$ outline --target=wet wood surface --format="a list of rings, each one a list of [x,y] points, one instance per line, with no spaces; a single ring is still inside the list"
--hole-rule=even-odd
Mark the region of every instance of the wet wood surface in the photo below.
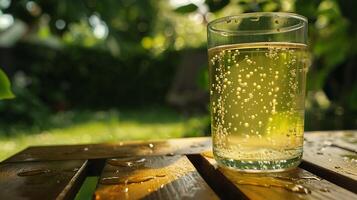
[[[353,149],[353,143],[348,143],[349,140],[345,140],[346,135],[350,135],[352,134],[351,138],[356,137],[350,132],[337,132],[335,137],[332,133],[327,133],[324,136],[322,133],[310,134],[306,134],[305,137],[304,153],[303,160],[305,161],[302,166],[318,175],[326,177],[329,181],[351,190],[357,193],[357,153]],[[341,145],[345,148],[342,148],[338,145]]]
[[[73,199],[86,176],[95,176],[99,177],[96,190],[92,191],[93,199],[239,199],[357,199],[357,131],[324,131],[305,133],[304,155],[302,164],[296,169],[280,173],[248,174],[217,167],[211,152],[211,141],[209,137],[148,141],[139,141],[102,144],[47,146],[30,147],[9,158],[0,164],[0,199]]]
[[[80,186],[85,176],[86,161],[56,161],[34,162],[8,163],[0,163],[0,199],[8,200],[27,199],[41,200],[52,199],[72,199]]]
[[[317,131],[315,132],[310,132],[306,134],[305,135],[305,140],[308,142],[313,142],[318,143],[322,145],[329,146],[333,146],[337,147],[342,148],[348,151],[357,152],[357,135],[356,131]]]
[[[199,137],[195,138],[170,139],[168,140],[144,141],[124,142],[99,144],[77,145],[67,145],[45,146],[30,147],[5,160],[4,162],[40,161],[55,160],[65,160],[88,159],[100,159],[120,157],[143,156],[149,156],[163,155],[171,153],[176,154],[196,154],[211,148],[211,139],[207,137]]]
[[[141,157],[125,158],[127,159],[118,158],[108,160],[101,176],[95,195],[95,199],[206,199],[208,200],[219,199],[213,191],[202,178],[195,168],[187,158],[186,156],[176,155],[177,156],[168,155],[166,156]]]
[[[218,167],[215,160],[211,156],[207,156],[207,153],[199,155],[193,155],[189,156],[193,163],[200,168],[198,168],[207,182],[214,188],[222,187],[216,192],[223,195],[222,199],[235,199],[234,197],[238,195],[244,199],[254,199],[258,200],[273,199],[281,200],[288,199],[340,199],[355,199],[357,196],[353,193],[305,170],[300,168],[298,168],[284,172],[274,173],[244,173],[230,170],[230,169]],[[222,180],[219,182],[215,181],[217,180]],[[231,188],[228,191],[227,188]]]

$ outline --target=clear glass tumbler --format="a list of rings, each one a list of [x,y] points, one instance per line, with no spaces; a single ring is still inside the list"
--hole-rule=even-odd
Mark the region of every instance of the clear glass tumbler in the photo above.
[[[307,49],[307,19],[300,15],[289,13],[249,13],[226,17],[215,20],[208,24],[208,50],[211,118],[211,124],[213,143],[213,154],[219,165],[243,171],[254,172],[283,171],[298,166],[301,160],[303,151],[304,107],[306,80],[306,75],[309,64],[309,59]]]

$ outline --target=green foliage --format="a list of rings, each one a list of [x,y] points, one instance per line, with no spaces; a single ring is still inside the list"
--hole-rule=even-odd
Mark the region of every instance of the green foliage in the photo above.
[[[348,100],[349,107],[353,109],[353,110],[357,110],[357,102],[356,104],[357,100],[357,85],[355,85],[352,90],[351,95]]]
[[[310,45],[313,52],[314,58],[320,65],[318,66],[312,66],[315,68],[310,75],[311,77],[308,85],[315,90],[322,89],[326,83],[328,77],[338,65],[345,61],[350,55],[351,44],[350,42],[352,38],[348,35],[349,27],[348,19],[344,18],[341,14],[337,2],[326,0],[324,1],[302,1],[296,4],[296,11],[309,18],[310,24],[309,29],[310,33]]]
[[[15,75],[20,71],[30,80],[27,85],[14,85],[14,91],[19,97],[16,101],[0,102],[0,113],[10,119],[24,119],[24,121],[42,121],[40,112],[47,113],[52,110],[59,111],[78,106],[85,108],[94,106],[103,107],[132,104],[163,103],[180,59],[180,51],[189,48],[206,48],[206,24],[215,18],[242,13],[266,11],[295,12],[306,16],[309,21],[309,45],[312,52],[313,63],[308,75],[308,86],[311,91],[324,90],[333,104],[345,107],[345,110],[356,110],[356,71],[352,66],[356,66],[357,42],[357,27],[353,24],[357,18],[357,14],[354,10],[357,1],[329,0],[216,0],[195,1],[180,7],[172,7],[167,0],[108,0],[104,1],[82,0],[78,1],[66,0],[39,0],[33,1],[21,0],[11,2],[10,6],[0,8],[2,13],[10,13],[17,20],[24,22],[27,28],[26,35],[12,48],[14,57],[22,59],[13,59],[13,66],[9,66]],[[202,71],[197,81],[200,86],[208,88],[207,71]]]
[[[190,13],[196,11],[198,7],[194,4],[191,3],[177,8],[173,11],[183,14]]]
[[[205,1],[206,4],[215,17],[219,17],[241,13],[250,12],[269,12],[273,11],[288,12],[294,12],[302,15],[308,18],[309,22],[309,46],[312,52],[312,65],[309,71],[307,85],[309,90],[313,92],[324,90],[328,95],[330,99],[334,101],[332,105],[344,106],[346,111],[357,111],[357,101],[354,102],[357,82],[355,78],[356,70],[352,66],[356,64],[355,58],[357,55],[357,29],[355,25],[357,14],[353,9],[357,6],[357,1],[331,0],[257,0],[238,0],[240,1],[231,0],[228,6],[213,7],[210,3],[215,1]],[[216,1],[221,3],[223,1]]]
[[[22,0],[24,1],[13,1],[8,8],[4,9],[4,12],[9,12],[16,18],[27,23],[27,25],[34,28],[41,27],[37,30],[40,37],[45,31],[53,36],[62,38],[63,37],[72,44],[90,46],[95,46],[101,48],[109,48],[115,56],[127,57],[129,58],[137,53],[144,50],[139,41],[145,36],[151,33],[153,27],[156,21],[157,5],[156,1],[150,0],[145,1],[129,0],[114,0],[102,1],[82,0],[78,1],[66,0],[57,1],[51,0],[44,0],[30,1]],[[104,25],[99,28],[107,28],[108,36],[103,35],[103,38],[95,38],[94,30],[99,27],[96,25]],[[66,25],[61,29],[56,27],[57,20],[62,20]],[[104,38],[111,38],[113,44],[106,43]],[[42,29],[47,26],[50,29]]]
[[[14,98],[14,95],[11,90],[10,82],[7,77],[5,73],[0,69],[0,99],[7,99]]]
[[[20,84],[15,82],[13,85],[13,91],[16,95],[16,98],[10,101],[0,101],[0,114],[2,117],[2,122],[13,122],[27,124],[35,123],[39,125],[43,123],[43,119],[47,117],[49,113],[49,110],[46,104],[37,96],[36,96],[34,92]]]
[[[230,3],[230,0],[205,0],[205,5],[206,3],[208,7],[211,12],[215,12],[222,9]]]
[[[173,110],[163,107],[151,107],[146,105],[135,109],[113,109],[98,111],[69,111],[56,113],[43,118],[43,124],[22,125],[18,123],[14,124],[7,123],[1,124],[0,135],[0,161],[13,154],[31,145],[66,144],[77,144],[113,142],[132,140],[166,139],[170,138],[202,136],[203,132],[206,127],[206,116],[196,116],[186,117],[178,114]]]
[[[208,85],[209,87],[208,81],[209,83],[209,77],[208,70],[206,68],[202,67],[201,66],[201,71],[200,71],[197,79],[197,83],[199,87],[204,89],[208,91],[209,90]]]
[[[149,53],[137,53],[130,59],[119,58],[111,55],[106,51],[98,49],[69,46],[60,50],[56,50],[46,47],[36,45],[21,43],[16,48],[16,53],[23,56],[20,63],[18,61],[17,70],[22,71],[32,82],[26,87],[54,110],[58,111],[68,109],[72,107],[104,107],[120,105],[127,105],[161,103],[164,101],[165,94],[169,87],[174,73],[175,65],[178,61],[180,55],[175,52],[168,52],[160,57],[153,60]],[[26,63],[32,63],[31,68],[26,67]]]
[[[16,120],[28,123],[41,123],[41,119],[52,111],[63,111],[74,107],[83,108],[98,108],[127,105],[150,104],[162,104],[165,100],[165,96],[171,84],[179,59],[179,53],[174,49],[183,49],[188,42],[201,45],[204,40],[203,27],[189,29],[192,33],[190,38],[182,37],[186,25],[195,26],[192,22],[185,23],[183,16],[175,18],[176,15],[182,15],[164,7],[168,4],[163,1],[158,2],[153,0],[145,1],[128,0],[110,1],[99,1],[83,0],[74,2],[69,0],[57,1],[48,0],[25,1],[12,1],[9,7],[2,8],[2,12],[12,14],[15,19],[26,23],[28,30],[28,35],[12,47],[12,52],[14,59],[10,67],[15,75],[20,71],[29,82],[25,85],[15,86],[15,93],[19,96],[15,101],[0,103],[0,112],[3,120],[12,121]],[[108,33],[99,37],[96,33],[96,26],[94,22],[101,24]],[[59,21],[65,24],[61,29],[57,27]],[[181,28],[175,25],[185,25]]]
[[[296,4],[295,2],[295,11],[300,14],[304,16],[308,17],[310,23],[314,23],[317,19],[317,8],[321,2],[323,0],[298,0]]]

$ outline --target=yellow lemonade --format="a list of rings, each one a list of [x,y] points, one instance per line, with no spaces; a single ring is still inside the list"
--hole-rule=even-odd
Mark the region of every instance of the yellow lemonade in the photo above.
[[[306,75],[309,63],[306,44],[271,42],[263,43],[249,43],[214,47],[208,50],[209,58],[210,90],[213,144],[215,158],[219,163],[233,168],[251,171],[276,170],[298,166],[302,155],[304,122],[304,106]]]

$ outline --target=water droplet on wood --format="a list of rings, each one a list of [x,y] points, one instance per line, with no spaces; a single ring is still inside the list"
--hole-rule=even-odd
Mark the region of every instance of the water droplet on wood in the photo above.
[[[327,188],[321,188],[320,191],[325,192],[329,192],[331,191]]]
[[[192,148],[196,148],[200,146],[197,144],[193,144],[189,146]]]
[[[127,179],[127,184],[140,183],[149,181],[156,178],[156,176],[147,176],[143,177],[134,177]]]
[[[212,158],[213,160],[214,156],[212,151],[205,151],[201,153],[202,155],[208,158]]]
[[[332,142],[327,140],[326,140],[324,141],[323,142],[323,146],[326,147],[327,146],[331,146],[332,144]]]
[[[116,158],[112,159],[107,160],[108,164],[115,166],[127,167],[138,166],[143,165],[146,161],[146,159],[144,158],[135,159],[129,158]]]
[[[287,186],[286,188],[294,192],[308,194],[312,192],[307,188],[301,185],[296,184],[296,185]]]
[[[353,161],[351,162],[356,161],[357,161],[357,153],[356,155],[348,154],[343,154],[345,155],[340,155],[343,157],[344,161]]]
[[[21,176],[32,176],[39,175],[47,173],[51,172],[50,171],[49,169],[31,169],[33,170],[28,170],[20,172],[16,175]]]
[[[100,181],[101,184],[108,185],[121,184],[126,182],[124,180],[124,182],[119,179],[121,178],[117,177],[105,177],[107,178],[102,178]]]
[[[156,178],[162,178],[167,176],[164,174],[157,174],[159,175],[151,176],[135,177],[131,177],[126,179],[121,177],[110,177],[102,178],[100,182],[102,184],[107,185],[128,184],[142,183],[145,182],[152,180]]]
[[[300,179],[305,179],[314,180],[321,181],[322,179],[318,177],[314,176],[303,176],[305,177],[300,177]]]
[[[278,176],[280,177],[271,177],[267,179],[253,178],[249,178],[242,180],[238,180],[237,183],[240,184],[247,185],[251,185],[265,187],[276,187],[283,188],[289,191],[299,193],[308,194],[312,192],[306,187],[302,185],[294,183],[295,180],[298,180],[298,178],[286,177],[282,177]],[[280,181],[274,178],[282,179]]]

